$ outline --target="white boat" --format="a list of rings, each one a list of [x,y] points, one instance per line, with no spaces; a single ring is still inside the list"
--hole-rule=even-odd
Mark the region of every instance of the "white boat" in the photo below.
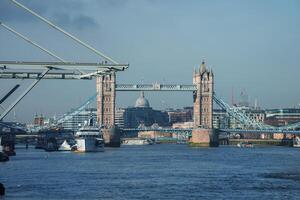
[[[253,148],[253,144],[249,142],[241,142],[237,144],[238,147],[243,148]]]
[[[300,146],[300,138],[298,136],[294,138],[293,141],[293,147],[295,147],[299,148]]]
[[[60,146],[58,149],[60,151],[71,151],[71,145],[66,141],[68,140],[64,140],[64,141]]]
[[[86,124],[81,128],[79,130],[75,135],[75,138],[76,144],[71,148],[77,152],[93,152],[104,151],[104,144],[103,135],[100,129],[95,124],[94,126],[93,120],[91,117]]]
[[[152,145],[153,143],[153,141],[149,139],[135,138],[125,138],[127,139],[123,139],[122,144],[123,145]]]

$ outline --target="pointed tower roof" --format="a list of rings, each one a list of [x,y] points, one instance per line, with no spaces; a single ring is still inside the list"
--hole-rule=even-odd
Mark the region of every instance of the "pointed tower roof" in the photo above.
[[[206,64],[204,59],[203,59],[201,64],[200,67],[200,72],[201,74],[206,71]]]
[[[210,69],[210,76],[214,76],[212,66]]]

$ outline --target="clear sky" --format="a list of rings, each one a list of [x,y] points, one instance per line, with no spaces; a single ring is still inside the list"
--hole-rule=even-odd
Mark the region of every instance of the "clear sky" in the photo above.
[[[271,1],[251,0],[180,0],[58,0],[52,1],[30,0],[18,0],[22,3],[61,27],[72,33],[121,63],[130,63],[130,68],[125,72],[118,73],[118,83],[181,83],[192,84],[192,70],[199,65],[202,59],[206,59],[207,65],[213,68],[215,76],[215,89],[217,94],[230,104],[232,88],[237,100],[241,90],[246,90],[252,104],[257,97],[260,106],[267,108],[296,107],[300,102],[299,82],[300,68],[299,62],[300,48],[300,0],[275,0]],[[77,106],[95,92],[95,81],[65,81],[43,80],[15,109],[17,120],[26,122],[31,121],[35,113],[42,113],[47,116],[58,115],[62,114]],[[102,61],[96,55],[80,46],[16,6],[8,0],[0,0],[0,20],[14,28],[68,61],[89,62],[97,62]],[[55,61],[54,59],[0,27],[0,60]],[[184,93],[145,93],[152,107],[159,109],[169,107],[180,107],[192,105],[192,94]],[[23,87],[2,106],[6,107],[30,82],[25,80],[0,80],[0,98],[17,83],[22,83]],[[117,107],[133,106],[138,93],[117,93]],[[7,119],[12,119],[11,114]]]

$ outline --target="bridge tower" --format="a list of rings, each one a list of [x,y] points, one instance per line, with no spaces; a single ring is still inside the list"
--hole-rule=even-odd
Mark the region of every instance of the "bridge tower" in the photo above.
[[[194,109],[193,107],[194,115],[194,128],[192,132],[192,136],[190,140],[190,144],[196,146],[218,146],[218,136],[216,132],[213,128],[213,105],[214,83],[214,75],[211,69],[209,70],[207,69],[205,61],[202,61],[199,69],[194,71],[193,78],[193,84],[197,86],[197,90],[193,94]]]
[[[105,143],[106,146],[120,147],[120,134],[119,130],[115,126],[115,114],[116,84],[116,75],[114,71],[110,74],[97,77],[96,81],[97,99],[97,118],[98,124],[102,126],[102,130]]]
[[[212,71],[207,69],[205,61],[202,61],[199,70],[195,70],[193,76],[193,84],[197,86],[197,90],[193,92],[194,110],[194,127],[196,128],[200,127],[205,128],[209,128],[209,129],[213,128],[212,118],[213,108],[213,103],[214,81],[214,75]]]
[[[115,110],[115,101],[116,93],[115,89],[116,83],[116,76],[114,72],[110,74],[97,77],[96,81],[97,97],[97,118],[98,124],[102,125],[105,128],[110,128],[114,126]]]

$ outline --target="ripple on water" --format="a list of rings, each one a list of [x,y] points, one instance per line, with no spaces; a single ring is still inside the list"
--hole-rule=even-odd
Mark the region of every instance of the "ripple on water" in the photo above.
[[[49,153],[32,149],[18,149],[16,157],[12,157],[11,161],[0,166],[0,182],[4,183],[7,189],[6,199],[115,199],[243,199],[294,199],[299,196],[300,186],[300,173],[298,169],[300,165],[300,153],[292,148],[264,148],[242,149],[231,147],[209,148],[190,148],[184,145],[151,145],[153,146],[125,147],[114,149],[107,148],[105,152],[87,154],[63,153],[55,152]]]

